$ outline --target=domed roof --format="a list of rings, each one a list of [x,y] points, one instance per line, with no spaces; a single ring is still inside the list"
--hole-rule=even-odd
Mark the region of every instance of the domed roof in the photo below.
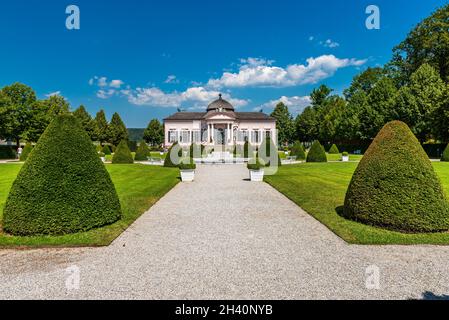
[[[208,106],[207,111],[215,111],[221,109],[224,111],[234,111],[234,107],[227,101],[223,99],[221,93],[219,96],[219,99],[213,102]]]

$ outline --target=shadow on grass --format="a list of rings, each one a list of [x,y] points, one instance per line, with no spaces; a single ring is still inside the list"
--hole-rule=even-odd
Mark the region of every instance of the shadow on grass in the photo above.
[[[422,300],[427,300],[444,301],[449,301],[449,295],[437,295],[429,291],[427,291],[422,294]]]

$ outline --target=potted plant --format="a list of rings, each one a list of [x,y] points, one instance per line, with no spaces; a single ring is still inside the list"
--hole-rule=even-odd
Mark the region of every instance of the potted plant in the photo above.
[[[343,152],[342,155],[342,161],[344,162],[348,162],[349,160],[349,156],[348,152]]]
[[[99,156],[103,163],[106,162],[105,153],[101,152],[97,153],[99,154]]]
[[[179,167],[181,174],[181,180],[184,182],[190,182],[194,181],[196,166],[196,165],[193,160],[194,159],[188,158],[186,159],[182,159],[179,165]]]
[[[264,164],[263,164],[261,159],[257,158],[254,161],[254,159],[248,162],[247,167],[249,171],[250,176],[250,180],[253,182],[261,182],[263,181],[264,173]]]

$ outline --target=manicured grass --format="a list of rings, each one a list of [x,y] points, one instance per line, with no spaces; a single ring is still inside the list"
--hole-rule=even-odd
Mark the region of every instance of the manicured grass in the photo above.
[[[103,246],[108,245],[134,222],[139,217],[179,182],[179,169],[166,168],[155,166],[135,165],[105,165],[113,181],[120,199],[123,215],[121,220],[111,225],[86,232],[62,236],[46,236],[24,237],[11,236],[0,232],[0,247],[11,247],[9,246],[30,247],[63,246],[63,247],[78,246]],[[21,167],[21,164],[0,164],[0,218],[2,218],[3,208],[11,186]]]
[[[354,244],[430,244],[449,245],[449,232],[428,234],[406,234],[368,226],[342,218],[337,212],[338,208],[344,205],[345,194],[353,173],[357,167],[357,163],[307,163],[298,165],[282,166],[276,175],[265,177],[265,181],[281,192],[347,242]],[[434,167],[443,184],[446,194],[449,194],[449,163],[435,162]]]
[[[328,161],[341,161],[342,159],[342,154],[330,154],[326,153]],[[350,154],[349,157],[349,161],[353,162],[354,161],[358,162],[359,161],[362,159],[363,155],[358,155]]]

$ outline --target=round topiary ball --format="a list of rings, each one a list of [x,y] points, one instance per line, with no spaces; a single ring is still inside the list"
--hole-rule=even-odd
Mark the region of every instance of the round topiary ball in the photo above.
[[[113,156],[112,161],[113,164],[130,164],[134,163],[133,157],[129,148],[126,140],[122,140],[117,147]]]
[[[28,158],[28,157],[31,152],[33,148],[31,144],[32,143],[27,143],[22,151],[21,156],[20,154],[20,159],[18,159],[22,162],[25,162]]]
[[[440,182],[424,150],[407,125],[399,121],[394,121],[385,125],[379,133],[365,154],[354,174],[351,182],[347,191],[343,213],[345,217],[370,225],[398,231],[411,232],[435,232],[449,230],[449,205],[446,199]]]
[[[306,162],[327,162],[327,157],[324,148],[320,143],[319,141],[315,141],[312,145],[307,156]]]
[[[329,150],[328,153],[331,154],[338,154],[340,153],[338,148],[334,143]]]
[[[147,161],[151,154],[150,150],[147,144],[143,141],[142,141],[137,149],[134,159],[136,161]]]
[[[306,158],[306,156],[304,148],[301,142],[297,141],[296,141],[293,146],[291,150],[290,156],[295,156],[297,160],[305,160]]]
[[[8,233],[21,236],[42,235],[61,235],[85,231],[113,223],[121,218],[121,207],[115,188],[89,137],[76,118],[71,115],[60,115],[49,125],[20,171],[11,189],[5,205],[3,217],[3,229]]]
[[[449,144],[448,144],[445,149],[442,155],[441,160],[443,162],[449,162]]]

